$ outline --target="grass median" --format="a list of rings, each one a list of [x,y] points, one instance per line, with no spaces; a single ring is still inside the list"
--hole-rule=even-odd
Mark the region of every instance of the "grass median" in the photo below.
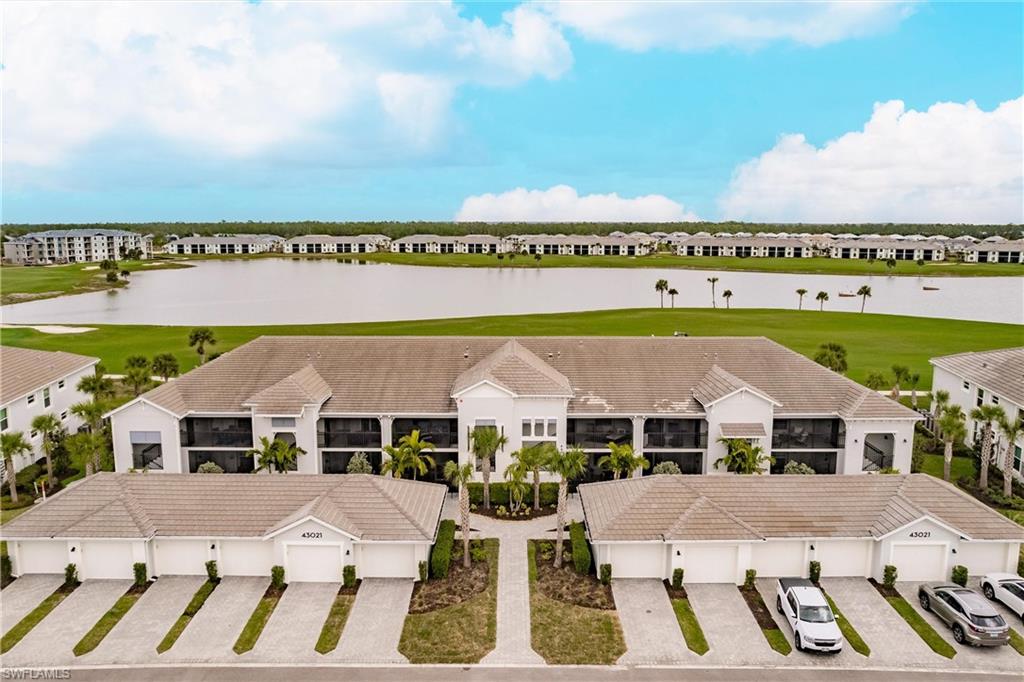
[[[233,651],[240,655],[253,649],[287,587],[286,583],[281,587],[269,586],[240,633],[233,647]]]
[[[48,596],[37,606],[9,630],[0,640],[0,654],[6,653],[16,645],[66,598],[78,587],[79,583],[72,585],[63,585]]]
[[[847,644],[858,653],[866,657],[871,655],[870,648],[859,634],[852,624],[839,609],[830,595],[822,591],[836,619],[837,624],[840,629]]]
[[[335,598],[314,648],[319,654],[326,654],[334,650],[337,646],[355,600],[355,594],[339,591]]]
[[[84,655],[94,650],[137,602],[152,583],[148,582],[141,586],[134,585],[123,595],[113,605],[81,639],[73,649],[75,657]]]
[[[709,650],[708,643],[698,620],[687,598],[672,598],[671,603],[688,649],[699,655],[705,655]]]
[[[922,615],[893,588],[883,586],[871,581],[886,600],[919,636],[926,645],[936,653],[949,659],[953,658],[957,652],[922,616]]]
[[[205,603],[207,599],[220,582],[208,580],[198,588],[183,613],[174,623],[156,648],[158,654],[163,653],[171,648],[194,617]]]

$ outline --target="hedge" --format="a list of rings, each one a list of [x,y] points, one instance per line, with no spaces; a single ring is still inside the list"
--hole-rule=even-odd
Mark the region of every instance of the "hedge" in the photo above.
[[[508,487],[504,482],[495,482],[490,484],[490,499],[492,506],[510,506]],[[558,483],[552,482],[542,482],[540,486],[540,502],[542,507],[556,506],[558,497]],[[483,483],[472,482],[467,485],[471,504],[479,506],[483,504]],[[532,474],[528,478],[530,487],[524,498],[525,503],[532,508],[533,500]]]
[[[432,549],[430,557],[430,567],[431,575],[436,578],[444,578],[448,575],[454,541],[456,525],[454,520],[446,519],[441,522],[436,541]]]
[[[570,537],[572,548],[572,554],[575,570],[580,574],[585,574],[589,573],[592,558],[590,550],[585,536],[585,532],[582,524],[578,522],[573,522],[570,526]]]

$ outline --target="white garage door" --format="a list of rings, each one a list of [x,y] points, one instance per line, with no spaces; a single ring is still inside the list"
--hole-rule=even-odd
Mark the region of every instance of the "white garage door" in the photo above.
[[[218,562],[218,566],[221,576],[269,576],[274,562],[273,554],[274,546],[272,542],[266,541],[230,541],[226,540],[220,542],[220,556]]]
[[[897,567],[897,580],[902,581],[911,581],[918,582],[925,581],[944,580],[948,578],[946,564],[946,555],[947,549],[945,545],[931,544],[908,544],[902,545],[894,544],[892,548],[892,555],[891,564]]]
[[[1002,572],[1007,570],[1007,545],[1003,543],[965,542],[960,543],[957,562],[967,567],[970,575],[982,575],[992,572]]]
[[[866,577],[870,574],[869,559],[872,541],[852,540],[854,541],[820,541],[815,543],[816,549],[815,557],[821,566],[821,576],[826,577]]]
[[[359,546],[359,578],[375,577],[408,578],[418,578],[418,567],[415,557],[415,545],[380,544],[364,544]]]
[[[610,545],[612,572],[612,576],[616,578],[663,578],[665,569],[668,546],[663,543],[655,544],[616,544]]]
[[[79,559],[79,579],[99,579],[132,578],[134,561],[131,542],[114,542],[88,541],[81,543],[80,549],[81,555]]]
[[[202,575],[206,573],[205,564],[209,556],[209,543],[201,540],[159,540],[154,543],[155,566],[157,575]]]
[[[758,577],[799,577],[803,575],[806,569],[805,560],[805,544],[801,541],[770,541],[751,545],[751,568],[756,569]]]
[[[341,545],[287,545],[286,550],[286,582],[341,582],[342,578]]]
[[[684,582],[699,583],[736,583],[736,569],[738,549],[736,545],[722,544],[714,545],[677,545],[677,549],[682,548],[685,569]]]
[[[68,550],[66,541],[46,541],[32,542],[24,541],[19,543],[19,564],[17,568],[20,574],[63,573],[64,569],[68,562]]]

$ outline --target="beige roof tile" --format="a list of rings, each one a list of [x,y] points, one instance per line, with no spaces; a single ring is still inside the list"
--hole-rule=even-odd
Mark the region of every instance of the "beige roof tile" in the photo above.
[[[311,365],[307,365],[297,371],[255,394],[241,404],[246,407],[252,407],[257,414],[290,415],[299,415],[305,406],[312,405],[319,406],[331,396],[331,389]]]
[[[763,438],[767,436],[763,423],[758,422],[751,423],[723,423],[720,425],[721,435],[724,438]]]
[[[1019,405],[1024,407],[1024,347],[1019,347],[983,352],[970,352],[934,358],[929,361],[935,365],[984,388]]]
[[[456,394],[483,381],[488,381],[517,395],[524,396],[572,396],[572,388],[568,379],[512,338],[475,365],[458,376],[454,382],[452,393]]]
[[[61,351],[55,352],[26,349],[0,345],[0,406],[99,362],[98,358],[74,354]]]

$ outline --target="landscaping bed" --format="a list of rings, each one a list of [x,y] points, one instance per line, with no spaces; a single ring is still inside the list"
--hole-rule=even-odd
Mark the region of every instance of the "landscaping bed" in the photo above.
[[[536,557],[536,582],[538,590],[541,594],[557,601],[600,610],[615,610],[615,605],[611,587],[602,583],[592,574],[582,575],[575,571],[571,556],[571,543],[563,540],[563,562],[561,568],[554,568],[553,563],[554,541],[546,540],[533,541]]]
[[[205,603],[210,595],[219,583],[219,579],[210,579],[201,585],[193,596],[183,613],[174,623],[156,648],[158,654],[163,653],[171,648],[184,630]]]
[[[877,582],[873,579],[868,580],[883,597],[934,652],[951,660],[958,653],[899,593],[895,588]]]
[[[336,648],[357,594],[359,583],[351,587],[344,586],[340,587],[330,610],[326,618],[314,649],[321,654],[327,654]]]
[[[13,647],[80,585],[78,581],[71,583],[66,583],[60,586],[6,633],[0,640],[0,654],[5,653]]]
[[[448,575],[444,578],[417,582],[414,588],[409,609],[410,614],[424,613],[448,607],[465,601],[486,590],[488,586],[491,558],[486,548],[486,541],[471,540],[471,566],[467,569],[462,563],[462,541],[458,540],[454,545]]]
[[[490,509],[486,509],[481,505],[472,508],[472,513],[491,518],[509,521],[527,521],[533,519],[549,516],[556,513],[558,507],[552,506],[541,507],[539,510],[533,510],[532,507],[527,508],[516,514],[511,514],[505,506],[501,505],[494,506]]]
[[[710,650],[704,633],[688,599],[685,587],[681,586],[677,588],[673,587],[669,581],[665,579],[664,584],[681,631],[688,648],[699,655],[704,655]]]
[[[117,624],[129,611],[152,584],[151,580],[140,584],[133,584],[97,622],[82,638],[74,647],[73,652],[76,657],[86,654],[94,650]]]
[[[781,654],[787,656],[792,652],[792,648],[788,641],[776,622],[757,589],[752,584],[738,587],[739,591],[755,619],[770,647]]]

